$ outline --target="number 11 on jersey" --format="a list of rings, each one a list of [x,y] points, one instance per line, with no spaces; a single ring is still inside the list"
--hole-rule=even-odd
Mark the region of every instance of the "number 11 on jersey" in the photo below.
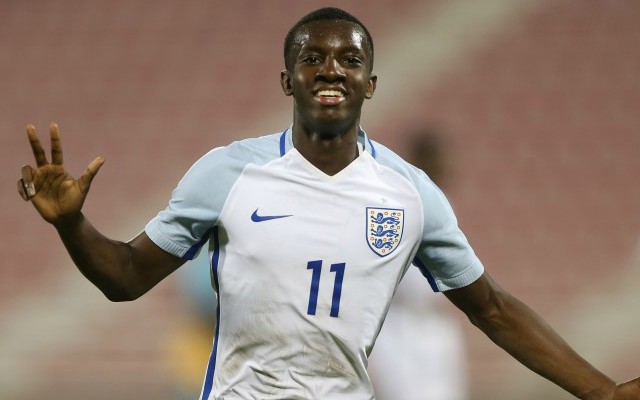
[[[306,268],[312,270],[310,290],[307,314],[312,315],[316,315],[316,311],[322,266],[322,260],[317,260],[313,261],[309,261]],[[345,267],[345,263],[334,263],[336,264],[331,264],[330,271],[335,273],[334,283],[330,316],[333,317],[338,317],[340,304],[340,300]]]

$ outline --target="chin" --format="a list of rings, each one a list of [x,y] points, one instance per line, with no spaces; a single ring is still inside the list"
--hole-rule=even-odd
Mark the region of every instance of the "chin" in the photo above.
[[[302,114],[298,114],[299,121],[310,130],[321,134],[323,138],[330,139],[342,135],[347,131],[358,126],[359,115],[355,116],[341,108],[336,107],[330,108],[315,109],[310,112]]]
[[[336,109],[332,109],[326,110],[327,109],[314,113],[313,117],[319,125],[325,124],[329,125],[333,125],[337,127],[342,126],[347,126],[357,120],[357,119],[342,110]]]

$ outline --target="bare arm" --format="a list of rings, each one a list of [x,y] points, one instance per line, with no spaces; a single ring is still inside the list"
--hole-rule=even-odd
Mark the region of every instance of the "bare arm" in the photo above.
[[[116,301],[132,300],[144,294],[183,263],[181,259],[164,251],[152,242],[144,232],[127,243],[109,239],[96,230],[81,211],[92,181],[104,162],[103,158],[97,158],[89,164],[88,168],[77,180],[70,176],[64,168],[62,148],[57,125],[50,125],[51,146],[51,163],[47,160],[45,153],[32,125],[26,128],[37,166],[25,166],[22,170],[22,179],[18,181],[18,190],[25,200],[29,200],[44,219],[55,227],[72,259],[81,272],[111,300]]]
[[[127,243],[109,239],[97,231],[83,215],[79,214],[76,218],[63,224],[55,226],[66,248],[74,262],[83,275],[101,290],[111,301],[127,301],[136,299],[145,293],[183,264],[183,260],[166,252],[159,247],[143,232]]]
[[[526,305],[502,289],[486,273],[472,284],[466,287],[445,292],[445,296],[467,315],[473,324],[481,330],[494,342],[527,367],[581,399],[634,400],[640,399],[640,380],[635,380],[618,386],[608,377],[596,369],[580,356],[539,316]]]

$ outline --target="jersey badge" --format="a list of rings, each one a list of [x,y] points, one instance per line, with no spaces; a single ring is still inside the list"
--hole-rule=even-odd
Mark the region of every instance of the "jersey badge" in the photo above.
[[[382,257],[386,256],[393,252],[397,247],[401,240],[404,226],[404,210],[400,209],[382,208],[366,207],[366,236],[368,245],[373,252]]]

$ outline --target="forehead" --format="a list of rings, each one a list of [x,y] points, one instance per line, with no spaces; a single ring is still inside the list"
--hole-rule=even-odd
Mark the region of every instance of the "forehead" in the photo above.
[[[322,20],[307,24],[301,27],[295,37],[294,43],[300,50],[311,47],[322,47],[339,48],[348,47],[368,53],[367,37],[360,26],[351,22],[339,20]]]

